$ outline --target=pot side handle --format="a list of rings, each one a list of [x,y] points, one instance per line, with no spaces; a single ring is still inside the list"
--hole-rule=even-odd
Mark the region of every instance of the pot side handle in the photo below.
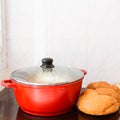
[[[16,84],[10,79],[6,80],[2,80],[1,82],[1,85],[8,88],[15,88],[16,86]]]
[[[80,70],[84,73],[85,76],[87,73],[87,71],[83,69]]]

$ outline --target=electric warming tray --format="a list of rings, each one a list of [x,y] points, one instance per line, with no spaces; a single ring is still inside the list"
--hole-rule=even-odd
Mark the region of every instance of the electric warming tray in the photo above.
[[[104,116],[93,116],[85,114],[79,111],[78,111],[76,107],[70,112],[62,115],[51,117],[40,117],[31,115],[26,113],[21,110],[17,104],[15,99],[14,96],[13,91],[10,89],[4,88],[6,89],[3,89],[0,93],[0,120],[120,120],[120,110],[112,114]]]

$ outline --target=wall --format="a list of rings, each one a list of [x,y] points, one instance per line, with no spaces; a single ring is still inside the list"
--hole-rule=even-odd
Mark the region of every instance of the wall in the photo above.
[[[6,0],[6,34],[8,42],[8,67],[12,70],[32,65],[40,65],[42,57],[53,57],[55,62],[53,63],[59,65],[63,65],[80,68],[87,69],[88,73],[84,81],[84,86],[92,81],[105,80],[111,83],[118,82],[120,77],[120,57],[119,53],[120,49],[120,13],[119,15],[120,7],[120,2],[117,0],[103,0],[99,1],[93,0],[56,0],[10,0]]]

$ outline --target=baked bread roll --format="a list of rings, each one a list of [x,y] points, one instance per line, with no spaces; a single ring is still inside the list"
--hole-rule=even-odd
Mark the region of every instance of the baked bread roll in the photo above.
[[[98,82],[93,82],[89,84],[88,84],[87,88],[91,89],[104,88],[110,88],[114,90],[120,94],[120,90],[117,86],[113,85],[110,84],[104,81],[100,81]]]
[[[116,99],[119,104],[120,107],[120,94],[113,89],[111,88],[96,88],[95,91],[97,91],[98,94],[103,95],[107,95],[112,97]]]
[[[103,87],[101,88],[105,87],[109,87],[110,84],[104,81],[100,81],[98,82],[93,82],[89,84],[88,84],[87,88],[94,89],[99,88]]]
[[[107,95],[113,97],[118,101],[120,107],[120,90],[117,86],[113,85],[110,84],[104,81],[98,81],[100,82],[95,82],[88,84],[87,88],[96,90],[98,93],[98,94]]]
[[[78,109],[87,114],[94,115],[106,115],[112,113],[113,113],[118,110],[119,110],[120,104],[120,90],[117,86],[113,85],[110,84],[104,81],[100,81],[98,82],[94,82],[89,84],[86,89],[81,95],[78,100]]]
[[[93,89],[100,88],[111,88],[115,90],[115,91],[120,93],[120,90],[117,86],[113,85],[110,84],[104,81],[100,81],[98,82],[93,82],[88,85],[87,88]]]
[[[78,100],[78,101],[77,105],[79,110],[87,114],[94,115],[105,115],[116,112],[118,109],[119,111],[119,105],[116,99],[113,97],[106,95],[104,95],[98,94],[96,90],[90,89],[86,89],[81,95]]]

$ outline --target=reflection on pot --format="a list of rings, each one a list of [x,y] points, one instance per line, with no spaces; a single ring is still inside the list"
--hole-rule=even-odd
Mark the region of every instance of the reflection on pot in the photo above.
[[[120,120],[120,115],[119,111],[116,112],[112,114],[101,116],[96,116],[88,115],[84,113],[83,113],[80,111],[79,110],[78,117],[79,119],[77,120]]]
[[[43,117],[40,116],[36,116],[28,114],[23,111],[19,108],[18,111],[17,115],[16,120],[78,120],[78,112],[76,108],[74,108],[71,112],[56,116],[46,117],[41,116]]]

